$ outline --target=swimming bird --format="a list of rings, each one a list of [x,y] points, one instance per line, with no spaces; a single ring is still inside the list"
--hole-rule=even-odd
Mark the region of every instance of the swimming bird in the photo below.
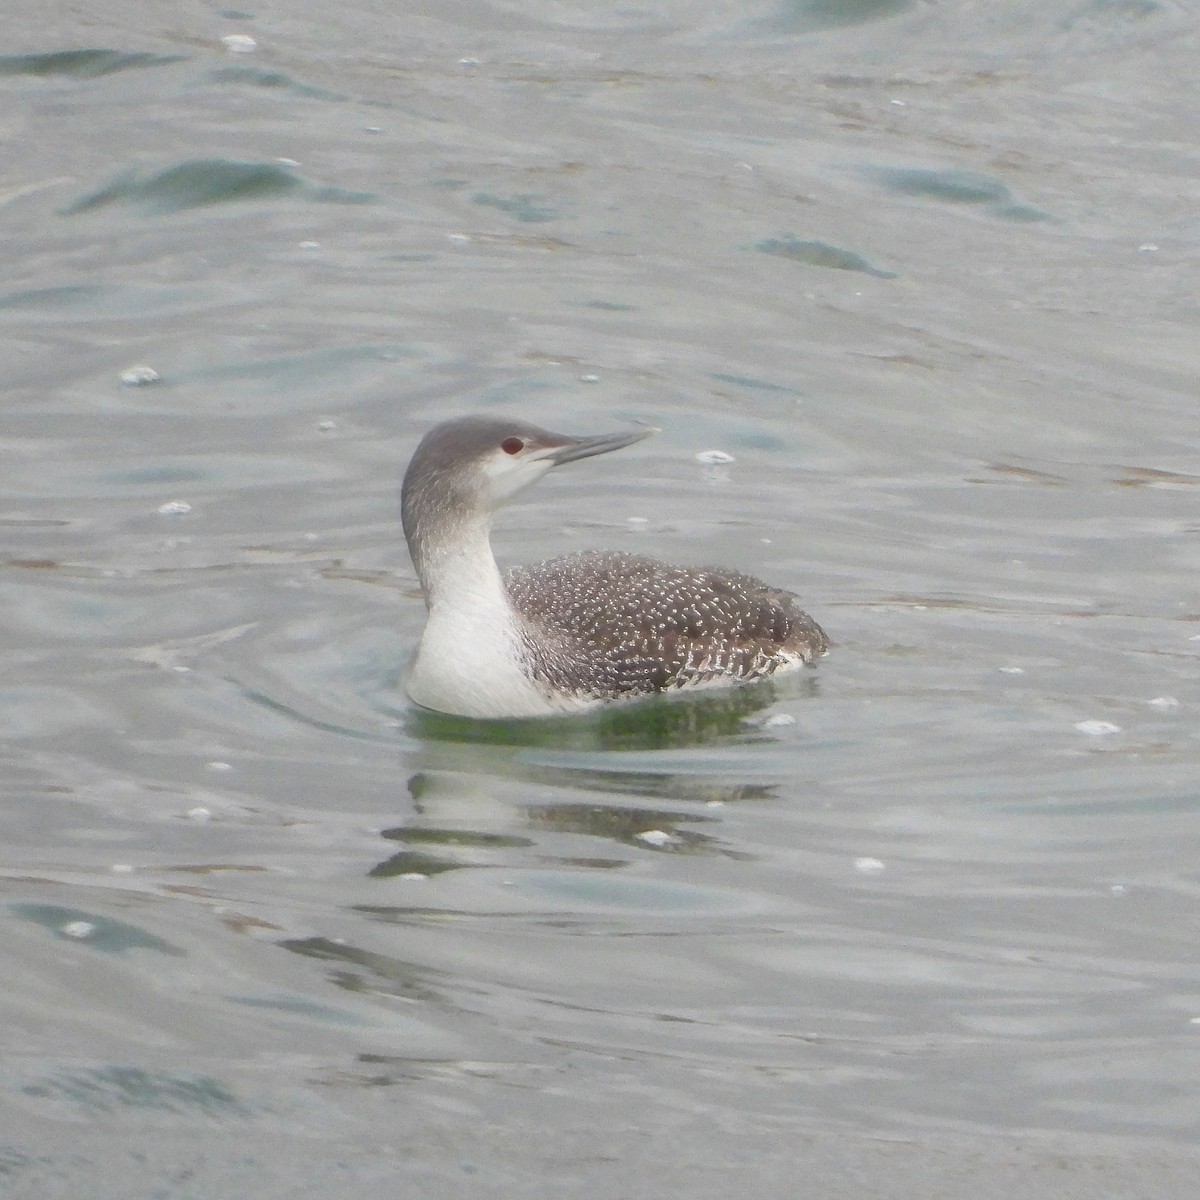
[[[554,433],[521,420],[470,415],[437,425],[421,440],[406,471],[402,491],[402,520],[408,547],[425,596],[428,620],[404,680],[408,697],[423,708],[474,718],[536,717],[579,712],[605,704],[712,685],[754,681],[807,663],[828,650],[827,636],[791,594],[743,573],[714,568],[679,567],[637,554],[591,550],[499,572],[489,541],[493,515],[500,506],[557,466],[623,448],[657,431],[646,428],[583,438]]]

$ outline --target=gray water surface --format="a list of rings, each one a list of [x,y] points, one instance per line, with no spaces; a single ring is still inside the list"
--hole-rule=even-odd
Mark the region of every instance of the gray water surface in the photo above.
[[[1198,932],[1200,446],[1194,182],[1196,12],[1186,4],[668,3],[643,9],[515,1],[238,9],[98,0],[67,12],[11,15],[0,70],[3,103],[0,488],[0,814],[0,1186],[19,1196],[439,1195],[756,1196],[1191,1196],[1200,1116]],[[494,543],[504,563],[599,545],[748,570],[798,592],[836,644],[818,668],[762,688],[560,722],[470,723],[413,711],[398,684],[425,612],[398,528],[398,480],[417,439],[439,418],[500,411],[580,434],[649,421],[663,432],[625,452],[562,469],[501,516]]]

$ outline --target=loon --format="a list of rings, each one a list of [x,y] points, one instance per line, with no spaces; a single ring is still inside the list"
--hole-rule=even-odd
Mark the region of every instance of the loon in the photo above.
[[[404,681],[409,698],[422,708],[476,719],[546,717],[703,686],[755,681],[805,664],[828,651],[828,638],[815,621],[798,607],[796,597],[748,575],[722,569],[673,566],[648,557],[624,552],[586,551],[499,573],[489,541],[494,511],[556,466],[623,448],[656,432],[652,427],[584,438],[554,433],[521,420],[470,415],[437,425],[422,439],[405,473],[402,490],[402,520],[409,551],[425,596],[428,620]]]

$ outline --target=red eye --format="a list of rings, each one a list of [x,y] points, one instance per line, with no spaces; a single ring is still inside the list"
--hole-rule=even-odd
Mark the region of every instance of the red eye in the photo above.
[[[501,444],[501,449],[506,453],[510,455],[515,455],[521,452],[525,447],[525,443],[520,437],[512,436],[504,440]]]

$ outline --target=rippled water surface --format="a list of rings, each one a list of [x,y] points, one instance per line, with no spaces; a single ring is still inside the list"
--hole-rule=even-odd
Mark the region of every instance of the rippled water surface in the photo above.
[[[1200,1108],[1198,921],[1200,542],[1194,74],[1200,51],[1192,5],[1081,0],[1005,5],[829,0],[617,8],[517,1],[240,8],[98,1],[9,18],[1,69],[0,230],[8,250],[0,297],[0,612],[3,616],[0,908],[0,1189],[31,1196],[429,1195],[896,1196],[1191,1196]],[[660,425],[656,439],[561,470],[501,516],[494,543],[506,563],[597,545],[744,568],[799,592],[836,644],[818,668],[767,687],[556,722],[471,723],[412,711],[397,684],[424,613],[398,523],[398,479],[417,439],[437,419],[466,411],[511,413],[572,433]]]

